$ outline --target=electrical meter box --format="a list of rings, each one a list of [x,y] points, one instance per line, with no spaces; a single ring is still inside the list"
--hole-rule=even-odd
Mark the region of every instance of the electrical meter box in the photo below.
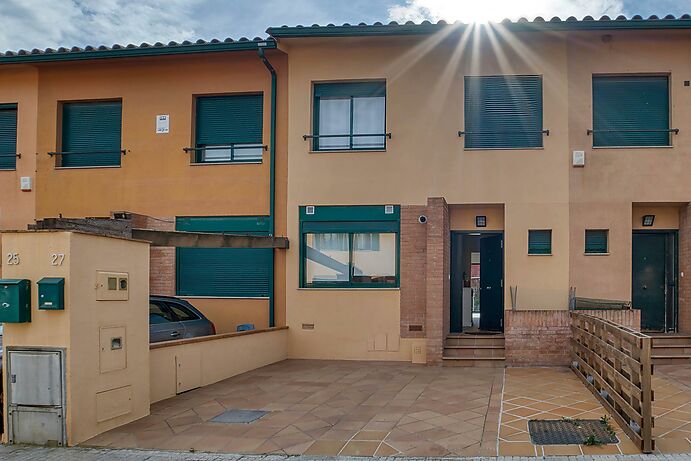
[[[31,282],[26,279],[0,279],[0,323],[22,323],[31,321]]]
[[[38,310],[64,310],[64,291],[65,279],[61,277],[45,277],[37,282],[38,288]]]

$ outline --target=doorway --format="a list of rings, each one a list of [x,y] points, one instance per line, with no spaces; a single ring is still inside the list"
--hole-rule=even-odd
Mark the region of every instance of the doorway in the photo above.
[[[641,329],[645,331],[666,332],[676,331],[677,325],[677,280],[678,266],[677,231],[634,231],[632,241],[632,306],[641,310]]]
[[[503,278],[503,232],[452,232],[451,243],[451,291],[450,332],[455,333],[464,333],[501,332],[503,328],[503,311],[504,301]]]

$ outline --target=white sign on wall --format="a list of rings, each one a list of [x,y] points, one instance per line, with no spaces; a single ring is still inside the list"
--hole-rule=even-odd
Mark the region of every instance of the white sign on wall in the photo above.
[[[156,118],[156,134],[165,134],[169,133],[169,115],[165,114],[166,115],[157,115]]]

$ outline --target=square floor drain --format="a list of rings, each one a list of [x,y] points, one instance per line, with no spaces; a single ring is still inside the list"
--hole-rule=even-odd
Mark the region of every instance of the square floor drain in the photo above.
[[[616,436],[608,431],[606,426],[599,420],[530,420],[528,424],[532,443],[536,445],[556,445],[583,444],[589,437],[593,436],[595,440],[607,444],[615,444],[619,442]]]
[[[268,411],[254,410],[249,410],[231,409],[220,414],[211,419],[210,422],[233,424],[246,424],[254,422],[269,413]]]

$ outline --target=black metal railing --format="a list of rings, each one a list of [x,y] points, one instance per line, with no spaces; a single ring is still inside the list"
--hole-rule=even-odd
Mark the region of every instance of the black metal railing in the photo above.
[[[385,143],[386,138],[391,139],[392,135],[390,131],[386,133],[378,133],[346,134],[326,134],[322,135],[312,134],[307,134],[303,135],[303,140],[312,139],[315,150],[335,150],[342,149],[347,150],[370,149],[381,149],[385,148],[386,142]],[[318,139],[333,139],[336,138],[348,138],[348,146],[319,146]],[[367,137],[380,137],[384,138],[382,143],[379,145],[372,145],[375,143],[371,143],[364,145],[360,145],[354,144],[354,138],[365,138]]]
[[[594,133],[669,133],[678,134],[680,130],[677,128],[672,128],[668,129],[630,129],[608,130],[601,130],[587,129],[587,135],[590,135]]]
[[[80,152],[76,151],[70,152],[61,152],[57,151],[53,152],[48,152],[47,154],[52,157],[55,156],[83,155],[102,155],[117,154],[126,155],[127,151],[125,148],[120,150],[108,151],[88,151]]]
[[[497,131],[458,131],[458,138],[468,134],[473,134],[471,135],[480,134],[478,135],[487,134],[533,134],[540,133],[549,136],[551,131],[548,129],[541,130],[519,130]]]
[[[0,153],[0,158],[5,158],[12,157],[21,158],[21,154],[19,153]]]
[[[268,151],[268,146],[258,144],[254,145],[250,144],[243,144],[239,145],[233,144],[227,144],[229,145],[217,146],[193,147],[184,147],[183,150],[186,153],[192,153],[196,156],[193,163],[241,163],[250,162],[255,163],[262,160],[261,155],[256,157],[248,158],[247,157],[238,159],[236,157],[235,151],[238,150],[260,149],[263,151]],[[201,153],[208,150],[230,150],[230,159],[206,160],[199,159]]]

